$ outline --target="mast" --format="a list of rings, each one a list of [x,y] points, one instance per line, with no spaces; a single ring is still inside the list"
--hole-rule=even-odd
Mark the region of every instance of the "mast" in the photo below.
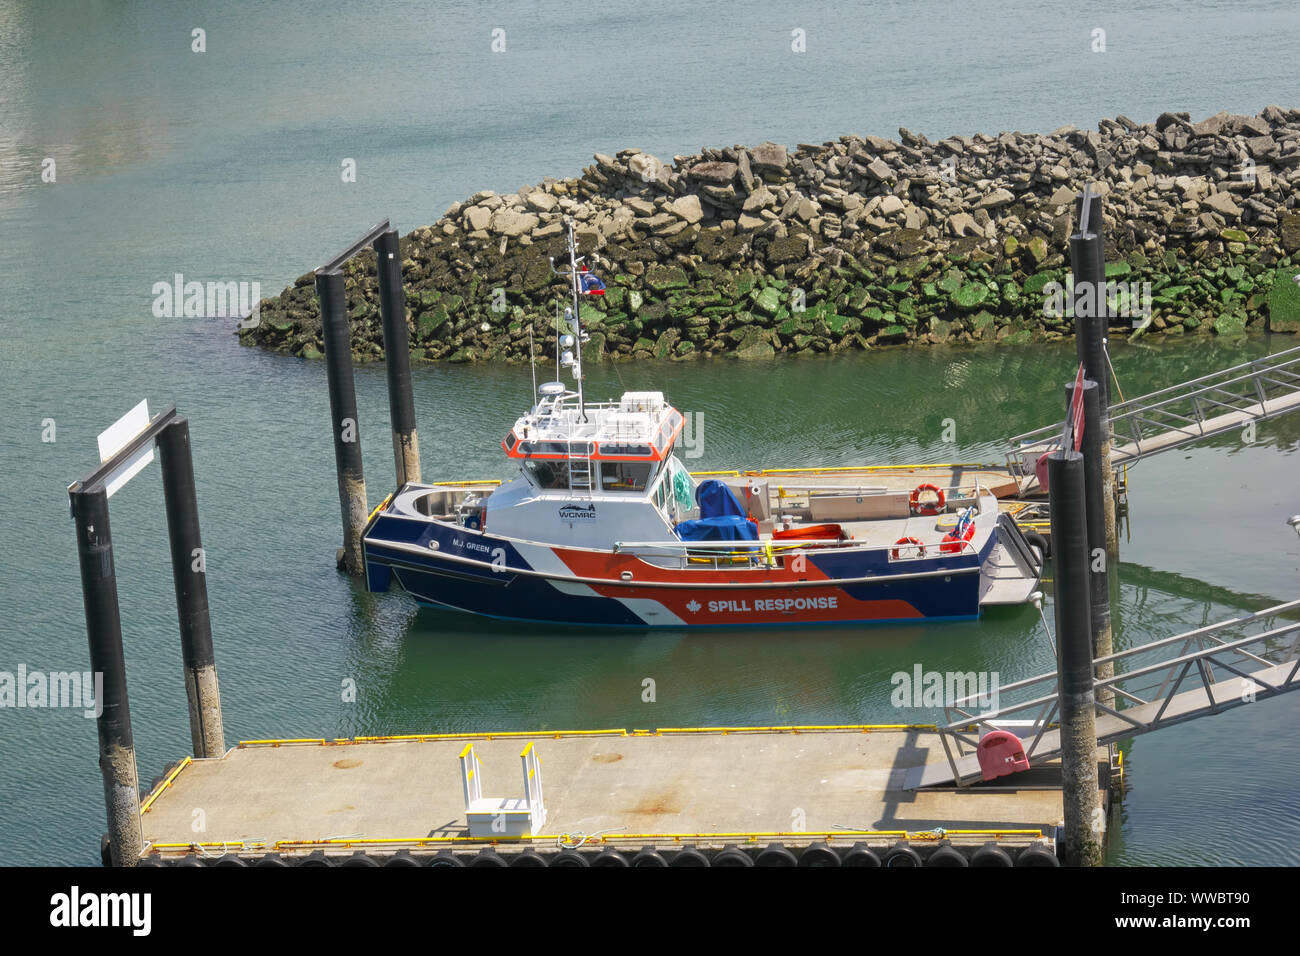
[[[572,317],[571,322],[574,339],[574,349],[572,367],[577,387],[580,417],[582,421],[586,421],[581,360],[582,346],[582,336],[580,318],[580,285],[578,271],[579,259],[576,255],[576,240],[574,222],[571,216],[568,220],[568,241],[571,264]]]
[[[577,385],[580,419],[586,422],[581,353],[584,336],[581,329],[580,312],[580,302],[581,288],[579,268],[582,262],[582,257],[577,256],[575,228],[572,217],[565,217],[568,230],[567,238],[570,263],[570,271],[567,275],[555,269],[553,257],[550,261],[552,273],[569,278],[572,304],[564,309],[570,334],[557,335],[556,352],[558,369],[562,365],[571,367]],[[575,351],[561,353],[562,348],[573,348]]]

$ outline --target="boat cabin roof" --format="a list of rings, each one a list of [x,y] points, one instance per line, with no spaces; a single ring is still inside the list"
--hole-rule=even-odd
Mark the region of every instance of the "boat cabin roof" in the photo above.
[[[666,402],[662,392],[625,392],[619,400],[600,403],[588,402],[580,409],[577,393],[569,391],[560,383],[546,383],[539,388],[539,402],[527,413],[518,419],[501,444],[509,457],[521,459],[565,459],[580,457],[606,461],[661,461],[670,456],[673,445],[684,424],[683,415]]]

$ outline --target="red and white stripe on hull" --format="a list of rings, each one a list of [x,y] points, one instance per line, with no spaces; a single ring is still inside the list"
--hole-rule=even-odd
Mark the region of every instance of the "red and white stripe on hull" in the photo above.
[[[550,583],[565,593],[601,596],[618,601],[646,622],[658,625],[704,626],[806,622],[825,623],[871,620],[911,620],[925,616],[915,606],[904,600],[890,598],[863,600],[853,597],[810,561],[800,562],[798,572],[791,567],[714,569],[664,568],[632,555],[557,548],[538,548],[527,553],[530,562],[540,558],[549,573],[556,573],[556,566],[536,553],[547,549],[567,571],[577,577],[611,581],[607,584],[568,582],[553,577]],[[624,573],[637,584],[621,584]],[[811,581],[827,581],[825,588],[806,583]],[[736,587],[741,581],[754,587]],[[659,586],[686,584],[692,587]]]
[[[879,620],[905,620],[922,618],[921,612],[907,601],[895,599],[857,600],[838,587],[800,589],[797,594],[778,589],[751,591],[700,589],[663,589],[663,594],[653,599],[629,596],[625,587],[606,585],[592,588],[596,593],[618,600],[643,618],[652,605],[657,605],[676,618],[685,626],[705,626],[755,624],[826,623]]]

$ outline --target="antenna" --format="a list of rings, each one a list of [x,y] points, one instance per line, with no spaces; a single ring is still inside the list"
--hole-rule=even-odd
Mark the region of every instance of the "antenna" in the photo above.
[[[585,337],[581,330],[580,311],[580,279],[579,266],[584,259],[576,255],[576,238],[573,218],[566,216],[565,221],[568,228],[567,241],[570,263],[570,272],[566,274],[555,269],[553,256],[549,258],[552,273],[569,279],[572,303],[565,311],[566,323],[571,331],[572,335],[560,335],[557,329],[557,379],[561,364],[571,366],[576,383],[581,421],[586,421],[582,365],[582,345]],[[565,352],[561,362],[561,346],[573,347],[574,352]]]
[[[530,367],[532,375],[532,390],[530,402],[535,405],[537,401],[538,394],[536,378],[536,358],[534,348],[533,325],[530,321],[529,328],[530,360]]]

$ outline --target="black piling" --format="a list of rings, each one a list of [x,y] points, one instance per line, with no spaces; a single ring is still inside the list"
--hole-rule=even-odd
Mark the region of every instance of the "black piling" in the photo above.
[[[1086,187],[1077,204],[1077,230],[1069,239],[1073,286],[1073,304],[1076,326],[1076,349],[1079,361],[1085,366],[1085,376],[1099,383],[1102,411],[1109,409],[1109,379],[1105,350],[1109,311],[1106,295],[1102,203],[1101,198]]]
[[[119,606],[108,509],[108,494],[101,483],[86,489],[75,486],[69,491],[78,540],[78,551],[92,672],[103,677],[98,701],[99,761],[104,789],[111,859],[114,866],[134,866],[141,855],[140,797],[128,699]]]
[[[178,416],[158,434],[157,443],[160,454],[167,517],[193,747],[196,758],[220,757],[225,749],[220,697],[213,646],[206,581],[206,557],[201,543],[188,419]]]
[[[409,343],[398,234],[396,230],[388,229],[373,241],[376,256],[393,445],[397,486],[420,481],[421,474],[410,370]]]
[[[1089,560],[1090,621],[1092,636],[1092,652],[1094,657],[1107,657],[1113,653],[1110,592],[1110,563],[1106,547],[1105,500],[1105,470],[1102,454],[1104,441],[1099,404],[1099,386],[1095,381],[1085,380],[1083,390],[1084,429],[1081,448],[1084,460],[1085,488],[1085,506]],[[1097,669],[1096,675],[1100,680],[1113,676],[1113,664],[1107,663]],[[1101,700],[1109,706],[1113,705],[1113,691],[1106,689],[1101,692]],[[1066,388],[1067,409],[1071,405],[1075,383],[1069,383]]]
[[[1079,866],[1102,865],[1102,821],[1098,792],[1099,785],[1093,673],[1088,542],[1083,454],[1070,450],[1054,452],[1048,458],[1050,509],[1055,586],[1054,597],[1058,663],[1066,863]]]
[[[352,362],[350,329],[346,306],[343,274],[338,268],[316,271],[315,282],[320,306],[338,486],[344,537],[343,547],[338,556],[338,565],[354,576],[362,574],[361,534],[368,516]]]
[[[1077,356],[1084,369],[1085,378],[1097,382],[1097,402],[1099,410],[1097,432],[1101,438],[1100,456],[1102,463],[1101,481],[1105,528],[1105,547],[1108,558],[1117,558],[1119,544],[1114,501],[1114,472],[1111,463],[1111,442],[1109,418],[1110,396],[1110,368],[1106,351],[1109,315],[1109,306],[1106,289],[1102,199],[1087,186],[1076,205],[1078,229],[1069,239],[1073,287],[1073,307],[1075,318]]]

